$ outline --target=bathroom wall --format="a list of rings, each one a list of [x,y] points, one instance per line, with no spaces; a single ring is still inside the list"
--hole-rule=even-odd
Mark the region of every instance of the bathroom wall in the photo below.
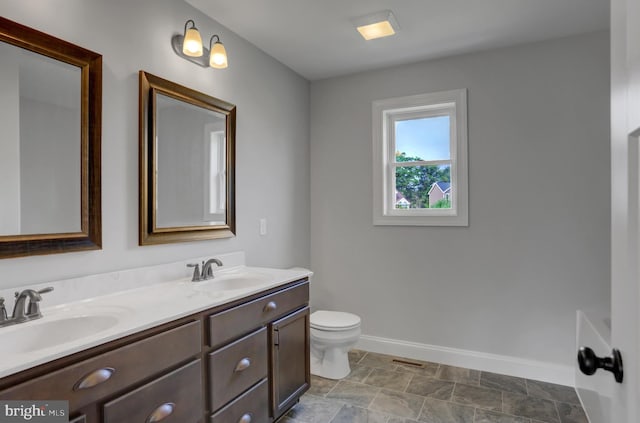
[[[0,289],[102,272],[170,262],[188,258],[244,250],[249,264],[282,267],[309,265],[309,82],[235,34],[182,1],[170,0],[103,1],[99,0],[25,0],[0,3],[0,15],[97,52],[103,55],[103,103],[102,152],[103,250],[0,260]],[[236,176],[237,236],[233,239],[139,247],[137,238],[138,226],[138,70],[143,70],[237,105],[237,159]],[[204,38],[219,34],[229,54],[229,68],[225,70],[203,69],[176,56],[169,43],[173,34],[182,33],[186,19],[194,19]],[[268,234],[259,236],[259,218],[268,220]]]
[[[311,265],[315,273],[311,296],[314,307],[351,311],[362,316],[362,330],[370,344],[391,352],[411,351],[468,366],[492,364],[494,370],[519,375],[538,366],[540,373],[527,376],[570,383],[575,355],[575,309],[608,310],[610,261],[609,66],[608,33],[603,32],[465,55],[313,82],[311,86]],[[371,104],[373,100],[461,88],[468,88],[469,194],[469,227],[388,227],[372,225],[372,161]]]

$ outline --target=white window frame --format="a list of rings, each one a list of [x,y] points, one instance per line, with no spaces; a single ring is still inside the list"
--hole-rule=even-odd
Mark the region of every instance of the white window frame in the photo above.
[[[430,226],[468,226],[468,188],[467,89],[453,90],[373,101],[372,107],[373,169],[373,225]],[[451,166],[451,197],[452,207],[448,209],[395,209],[395,169],[401,166],[450,164]],[[442,160],[411,162],[404,164],[395,163],[395,121],[400,120],[440,116],[448,115],[451,127],[450,134],[450,160]]]

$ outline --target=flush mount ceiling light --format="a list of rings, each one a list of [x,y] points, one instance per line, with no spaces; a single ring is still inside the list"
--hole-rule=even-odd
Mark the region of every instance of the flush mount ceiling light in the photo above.
[[[217,34],[212,36],[210,40],[208,49],[203,46],[201,36],[195,25],[194,20],[188,20],[185,24],[183,35],[174,35],[172,38],[172,46],[175,53],[184,59],[203,67],[212,67],[218,69],[223,69],[228,67],[228,60],[226,50]],[[213,44],[214,37],[217,41]]]
[[[372,40],[393,35],[398,31],[399,27],[397,22],[393,14],[390,10],[383,10],[385,11],[378,12],[357,18],[351,20],[355,27],[365,40]]]

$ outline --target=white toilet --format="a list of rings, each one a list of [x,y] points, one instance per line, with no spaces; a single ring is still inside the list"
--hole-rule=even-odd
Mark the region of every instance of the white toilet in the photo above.
[[[310,319],[311,373],[317,376],[330,379],[341,379],[347,376],[350,372],[348,357],[348,352],[355,344],[361,335],[360,326],[361,320],[359,316],[349,313],[333,311],[318,310],[311,314]]]

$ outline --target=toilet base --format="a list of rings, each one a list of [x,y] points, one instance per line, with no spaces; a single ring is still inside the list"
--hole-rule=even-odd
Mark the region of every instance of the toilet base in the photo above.
[[[324,353],[312,350],[310,364],[310,368],[311,374],[328,379],[342,379],[349,375],[351,371],[348,358],[348,350],[341,348],[329,348],[324,351]]]

